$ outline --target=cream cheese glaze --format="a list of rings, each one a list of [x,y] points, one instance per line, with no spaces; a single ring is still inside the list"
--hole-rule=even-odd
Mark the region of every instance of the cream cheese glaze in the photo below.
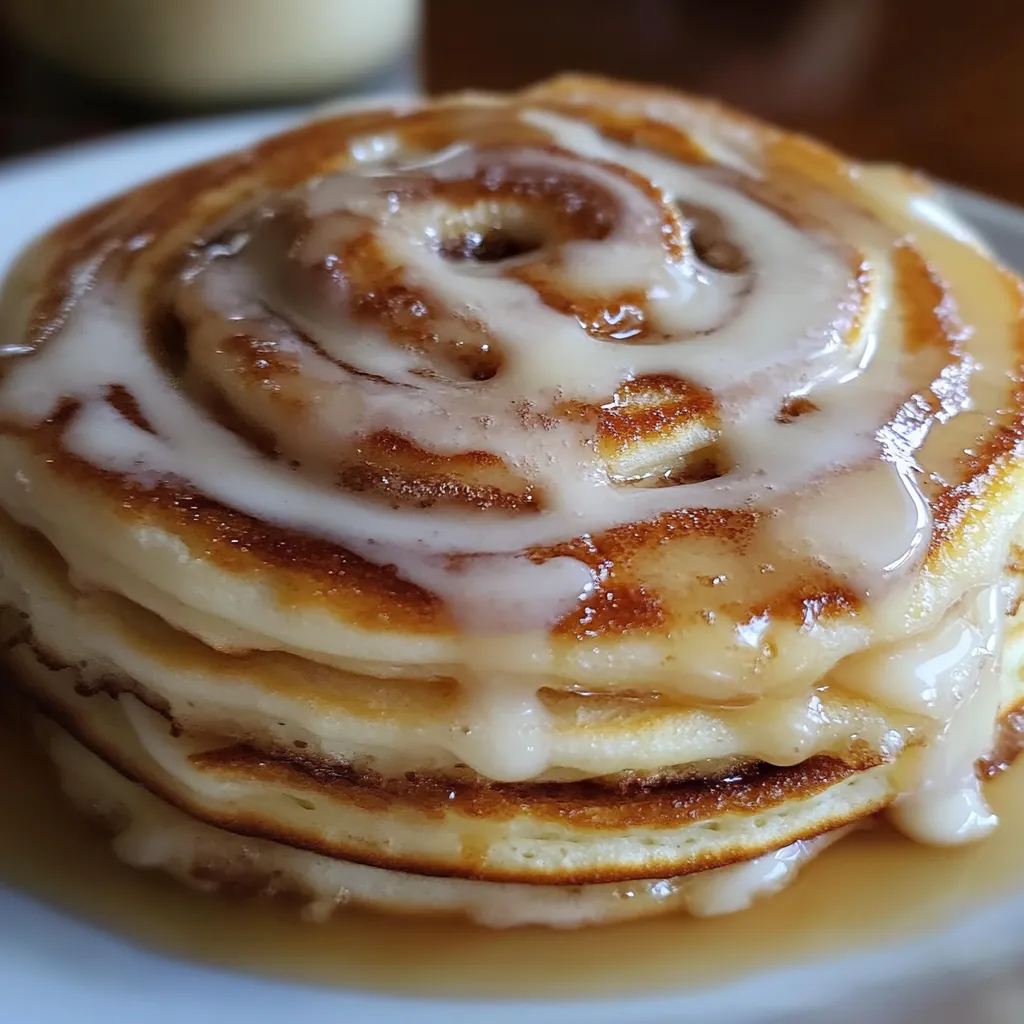
[[[874,692],[890,694],[892,703],[915,702],[939,723],[942,731],[922,755],[916,787],[898,797],[889,811],[890,819],[908,835],[923,842],[954,843],[973,840],[992,830],[999,823],[984,799],[975,765],[992,751],[994,742],[993,722],[997,719],[1001,699],[999,671],[1006,611],[1006,588],[997,584],[965,597],[959,614],[953,614],[940,630],[896,650],[879,670]]]
[[[739,709],[731,722],[751,757],[796,764],[832,726],[826,697],[838,691],[903,716],[878,744],[887,758],[918,750],[890,813],[898,827],[924,842],[963,842],[993,827],[973,766],[990,751],[1002,700],[999,671],[1005,566],[1022,503],[1011,484],[991,500],[992,526],[976,544],[957,533],[998,484],[969,461],[1018,425],[1019,287],[920,185],[892,170],[831,166],[812,152],[800,174],[778,172],[778,134],[720,123],[660,100],[614,110],[675,132],[698,154],[690,160],[594,116],[583,89],[500,102],[473,102],[429,145],[403,111],[347,138],[336,158],[292,179],[245,189],[222,208],[188,209],[197,230],[171,259],[131,216],[120,240],[85,252],[70,270],[62,300],[41,325],[30,310],[5,320],[0,405],[6,512],[47,536],[79,580],[122,594],[223,650],[284,651],[372,675],[451,676],[465,697],[443,740],[444,755],[500,783],[589,768],[584,757],[560,759],[542,689],[664,695],[690,706]],[[200,593],[204,559],[157,529],[117,547],[49,504],[54,466],[18,439],[58,422],[61,452],[144,493],[179,487],[271,527],[332,544],[438,599],[449,631],[411,643],[391,667],[380,650],[350,655],[350,634],[278,605],[253,615],[229,591]],[[604,601],[616,559],[599,554],[603,538],[675,517],[732,523],[681,559],[651,556],[634,591],[673,594],[682,610],[610,647],[580,610]],[[183,337],[160,350],[149,317],[157,289]],[[770,580],[798,597],[785,634]],[[135,570],[132,552],[143,548],[173,571]],[[1009,468],[1018,454],[1012,438],[988,460]],[[558,637],[575,616],[580,620],[571,657]],[[657,403],[682,393],[682,416],[665,413]],[[641,414],[656,406],[653,430]]]

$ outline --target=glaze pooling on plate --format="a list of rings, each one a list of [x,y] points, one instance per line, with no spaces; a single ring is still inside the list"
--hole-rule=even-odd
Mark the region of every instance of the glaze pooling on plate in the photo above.
[[[13,657],[26,688],[85,748],[206,826],[412,877],[454,880],[442,903],[475,913],[505,885],[542,885],[531,920],[546,920],[569,888],[655,880],[631,913],[658,909],[658,882],[760,858],[859,821],[891,803],[898,826],[924,842],[959,843],[994,828],[974,770],[1022,689],[1001,663],[1005,616],[1017,614],[1013,544],[1019,513],[1021,287],[911,174],[853,165],[814,144],[697,99],[572,77],[506,97],[465,97],[324,117],[253,148],[150,183],[60,226],[20,260],[5,290],[1,406],[2,602],[29,618]],[[376,883],[341,887],[335,898],[389,903]],[[300,867],[288,883],[323,901]]]

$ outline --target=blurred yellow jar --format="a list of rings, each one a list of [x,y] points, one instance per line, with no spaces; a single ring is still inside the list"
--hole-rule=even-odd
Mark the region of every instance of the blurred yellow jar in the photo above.
[[[420,0],[6,0],[11,33],[24,44],[72,72],[138,95],[179,103],[212,103],[306,95],[341,87],[387,67],[410,51],[418,29]]]

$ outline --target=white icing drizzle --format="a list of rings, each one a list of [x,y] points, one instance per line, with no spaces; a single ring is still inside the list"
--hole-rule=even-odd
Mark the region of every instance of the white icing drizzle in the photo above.
[[[80,403],[63,436],[67,449],[90,462],[147,484],[178,477],[226,505],[268,521],[332,540],[442,597],[464,637],[458,674],[466,694],[463,717],[452,730],[451,751],[488,777],[510,781],[530,778],[549,768],[548,720],[536,689],[545,665],[524,664],[516,636],[544,636],[596,585],[591,568],[570,556],[535,561],[522,553],[673,510],[762,508],[770,512],[780,558],[811,555],[870,595],[889,577],[913,569],[929,543],[932,524],[913,463],[892,453],[883,461],[877,431],[920,383],[907,379],[888,309],[888,235],[856,216],[843,224],[863,260],[852,267],[848,251],[815,229],[803,229],[708,171],[610,141],[585,124],[538,112],[523,118],[548,132],[559,150],[455,147],[399,166],[372,163],[312,181],[291,197],[313,224],[289,257],[304,269],[328,264],[338,244],[368,229],[407,287],[425,292],[452,316],[448,326],[459,341],[485,327],[504,356],[501,371],[489,380],[460,381],[437,371],[429,356],[394,344],[386,333],[348,315],[345,293],[312,305],[281,280],[282,254],[261,252],[259,227],[197,260],[183,276],[181,305],[196,362],[203,367],[224,339],[245,331],[290,358],[315,398],[296,431],[324,443],[354,441],[378,429],[395,430],[431,453],[487,451],[545,491],[540,514],[508,515],[387,507],[263,456],[191,400],[150,358],[133,299],[102,283],[75,303],[62,330],[28,358],[16,340],[2,342],[0,354],[20,356],[0,381],[0,417],[38,425],[67,397]],[[920,785],[892,811],[901,828],[926,841],[958,842],[992,826],[972,773],[975,759],[987,751],[998,702],[996,667],[1002,614],[988,590],[973,608],[870,666],[860,660],[844,686],[935,721],[940,740],[927,748]],[[639,290],[663,339],[633,345],[593,336],[510,270],[533,266],[531,253],[492,265],[448,260],[437,248],[442,232],[473,216],[537,228],[530,210],[487,198],[467,213],[430,195],[431,184],[523,173],[540,165],[552,178],[577,177],[607,198],[613,216],[605,237],[560,242],[554,265],[560,287],[601,294]],[[615,486],[585,424],[553,413],[561,402],[606,403],[624,381],[659,372],[678,376],[716,394],[731,467],[717,479],[651,489]],[[667,256],[662,229],[665,203],[674,198],[714,209],[754,270],[726,275],[701,263],[688,239],[679,258]],[[134,424],[106,402],[112,383],[131,393],[153,433]],[[780,424],[779,407],[791,394],[814,395],[815,416]],[[507,644],[508,672],[484,669],[481,649]],[[788,869],[784,858],[753,867],[758,887]],[[792,731],[813,734],[813,700]],[[870,282],[860,310],[858,275]],[[655,186],[642,189],[623,167]],[[523,407],[545,423],[524,422]]]
[[[824,849],[847,834],[852,829],[845,827],[830,831],[813,839],[799,841],[749,861],[676,880],[676,885],[682,887],[686,909],[695,916],[708,917],[737,912],[748,908],[756,900],[778,892],[789,884],[800,870]]]
[[[63,333],[40,354],[13,367],[0,390],[0,411],[30,423],[45,416],[62,396],[84,401],[66,437],[71,450],[107,468],[148,478],[179,475],[223,502],[260,517],[334,539],[359,551],[367,537],[407,552],[399,566],[405,575],[421,553],[515,552],[683,507],[734,508],[766,500],[772,505],[838,466],[859,464],[877,451],[873,433],[906,385],[890,372],[853,396],[832,388],[826,397],[839,406],[831,424],[828,403],[812,425],[774,423],[777,405],[792,388],[856,373],[862,352],[842,342],[834,311],[844,304],[850,274],[839,255],[733,189],[700,179],[697,173],[651,155],[630,153],[594,136],[606,159],[631,159],[661,174],[659,184],[719,207],[759,268],[757,285],[737,316],[706,338],[687,337],[657,345],[620,345],[592,339],[572,319],[550,309],[524,284],[504,277],[455,271],[396,215],[381,231],[412,282],[422,282],[444,302],[496,327],[509,364],[494,380],[467,386],[433,381],[412,395],[361,384],[354,414],[334,417],[339,406],[357,396],[349,379],[337,402],[326,401],[332,419],[360,432],[386,421],[429,449],[479,445],[532,472],[551,494],[551,508],[542,516],[500,519],[432,510],[394,510],[382,515],[379,505],[325,488],[267,461],[197,409],[149,362],[131,305],[96,294],[81,302]],[[664,370],[727,392],[723,397],[733,421],[727,439],[736,467],[719,480],[661,489],[616,488],[574,424],[546,430],[514,430],[500,419],[523,400],[607,397],[623,378]],[[133,395],[158,436],[146,433],[109,409],[102,400],[107,383],[122,383]],[[364,373],[394,373],[394,348],[382,337],[375,346],[364,335],[356,350]],[[694,294],[722,289],[713,276],[688,270],[691,287],[673,300],[667,289],[662,296],[677,320],[694,306]],[[329,180],[335,207],[356,181],[352,203],[361,213],[368,202],[360,174]],[[315,355],[303,354],[303,369],[338,379],[344,372]],[[348,343],[342,338],[316,337],[328,352]],[[229,317],[233,331],[245,317],[245,303]],[[603,261],[616,258],[618,242],[609,238]],[[921,531],[915,517],[910,547],[919,546]],[[218,281],[219,260],[202,280]],[[914,485],[893,468],[892,481]],[[736,377],[742,366],[750,385]],[[225,300],[221,287],[210,298]]]
[[[879,691],[922,709],[939,723],[939,736],[926,746],[919,764],[919,780],[915,788],[900,795],[888,811],[890,820],[909,836],[921,842],[945,845],[965,843],[986,835],[998,825],[998,819],[985,801],[975,763],[991,752],[1001,697],[999,671],[1006,611],[1004,589],[997,584],[965,598],[961,610],[930,636],[896,654],[887,671],[876,678]]]
[[[459,759],[485,777],[502,782],[527,781],[547,771],[551,763],[550,718],[537,693],[537,680],[519,676],[491,673],[480,675],[465,673],[464,678],[465,702],[461,718],[452,728],[451,749]]]
[[[997,820],[984,799],[976,771],[976,762],[991,752],[1000,703],[999,664],[1006,613],[1005,587],[996,583],[968,594],[932,629],[890,646],[862,653],[839,665],[830,678],[835,684],[886,706],[921,717],[923,746],[912,764],[912,778],[900,780],[903,791],[888,811],[890,820],[909,836],[922,842],[946,845],[978,839],[996,826]]]

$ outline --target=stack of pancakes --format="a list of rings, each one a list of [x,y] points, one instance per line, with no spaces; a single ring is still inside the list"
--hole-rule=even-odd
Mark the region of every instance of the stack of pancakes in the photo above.
[[[813,143],[688,96],[570,77],[509,96],[464,96],[379,110],[328,114],[256,147],[147,184],[57,227],[24,255],[8,279],[0,315],[0,604],[13,684],[34,702],[69,797],[112,825],[121,857],[202,884],[230,884],[298,895],[320,916],[349,901],[402,911],[462,913],[489,924],[597,922],[682,907],[701,914],[730,911],[785,883],[813,853],[884,808],[911,837],[940,844],[977,838],[995,826],[978,781],[1013,748],[1001,727],[1024,697],[1016,629],[1024,290],[918,179],[898,169],[857,167]]]

